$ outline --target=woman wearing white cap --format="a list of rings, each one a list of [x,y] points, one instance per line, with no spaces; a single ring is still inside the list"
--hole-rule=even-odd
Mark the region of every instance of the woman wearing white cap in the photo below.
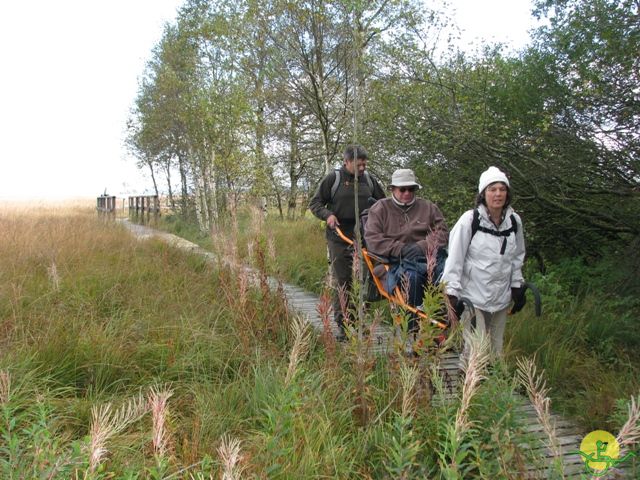
[[[446,291],[454,307],[462,296],[474,303],[476,315],[476,328],[486,332],[490,337],[492,348],[496,355],[501,356],[507,314],[510,303],[514,301],[513,312],[519,311],[525,304],[522,269],[525,255],[525,247],[522,221],[510,205],[511,195],[509,180],[503,172],[492,166],[482,173],[479,181],[476,208],[465,212],[452,229],[449,237],[448,256],[445,266],[442,281],[446,283]],[[469,319],[463,316],[463,328],[468,331],[472,328]]]

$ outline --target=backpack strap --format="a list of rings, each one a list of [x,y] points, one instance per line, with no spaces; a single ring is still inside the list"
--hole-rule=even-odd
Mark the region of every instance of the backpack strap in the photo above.
[[[473,213],[472,223],[471,226],[472,230],[471,239],[473,239],[479,228],[480,221],[478,208],[474,208]]]
[[[334,169],[335,174],[335,178],[332,186],[331,188],[330,199],[332,202],[338,189],[340,185],[340,170],[338,169]]]
[[[480,225],[480,218],[479,211],[476,207],[473,213],[472,226],[472,232],[471,239],[473,239],[474,235],[479,231],[503,238],[500,254],[504,255],[506,248],[507,238],[512,232],[517,235],[518,227],[517,222],[513,214],[510,215],[511,226],[508,230],[499,231],[481,226]]]
[[[340,169],[334,169],[335,174],[335,178],[331,188],[330,198],[332,202],[338,189],[340,185]],[[372,195],[374,191],[374,186],[373,181],[369,173],[365,170],[363,175],[368,185]]]
[[[372,196],[374,192],[374,188],[373,181],[371,177],[367,171],[365,169],[364,174],[364,176],[367,183],[371,192],[371,194]]]

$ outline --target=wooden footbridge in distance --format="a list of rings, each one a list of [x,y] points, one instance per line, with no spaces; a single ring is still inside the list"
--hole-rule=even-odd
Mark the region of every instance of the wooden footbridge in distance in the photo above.
[[[562,459],[565,478],[595,478],[586,475],[584,462],[580,455],[572,452],[579,451],[581,442],[586,432],[582,432],[574,423],[553,413],[552,420],[555,424],[555,429],[559,447],[563,455]],[[544,465],[528,467],[526,479],[548,479],[548,469],[553,459],[551,451],[544,446],[547,437],[537,417],[534,407],[526,397],[521,397],[521,404],[518,409],[528,435],[539,441],[539,446],[530,447],[538,450],[544,460]],[[319,332],[323,331],[324,326],[317,309],[319,297],[298,287],[280,282],[276,279],[269,277],[267,281],[272,289],[282,288],[289,308],[304,316],[311,325]],[[217,256],[194,243],[172,234],[156,230],[149,227],[124,220],[122,223],[138,238],[142,239],[156,237],[175,247],[207,258],[212,262],[217,260]],[[450,391],[456,391],[462,379],[461,361],[457,352],[447,352],[442,355],[438,367],[440,373],[447,383]],[[379,325],[373,333],[373,350],[378,354],[384,355],[390,350],[395,333],[393,328],[387,325]],[[621,470],[613,469],[598,479],[624,479],[633,478]],[[258,272],[247,266],[242,266],[249,275],[257,278]],[[338,332],[338,328],[332,321],[332,329],[335,336]]]

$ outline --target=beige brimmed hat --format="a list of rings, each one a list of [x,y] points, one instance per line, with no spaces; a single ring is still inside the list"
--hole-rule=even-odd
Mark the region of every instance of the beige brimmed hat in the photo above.
[[[410,169],[398,169],[393,172],[390,187],[401,187],[414,186],[418,188],[418,189],[422,188],[421,185],[416,182],[416,178],[414,172]]]
[[[505,184],[509,189],[510,187],[509,180],[505,174],[495,166],[491,166],[485,171],[481,175],[479,181],[478,189],[479,193],[482,193],[486,187],[493,183],[497,182],[501,182]]]

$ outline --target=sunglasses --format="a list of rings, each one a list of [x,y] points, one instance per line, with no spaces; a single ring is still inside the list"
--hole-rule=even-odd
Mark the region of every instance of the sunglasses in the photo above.
[[[398,187],[398,190],[402,193],[404,193],[408,191],[413,193],[414,191],[415,193],[416,187],[414,186],[410,186],[412,187]]]

